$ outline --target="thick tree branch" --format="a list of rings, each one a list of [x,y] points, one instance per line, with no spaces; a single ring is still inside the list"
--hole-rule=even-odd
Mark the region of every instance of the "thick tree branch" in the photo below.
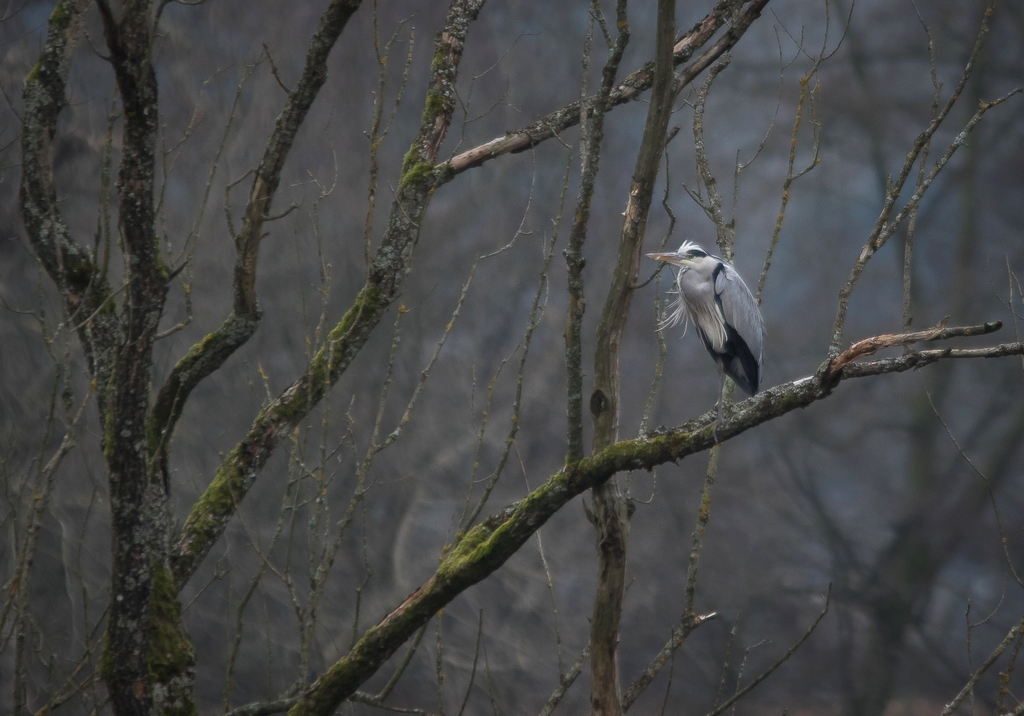
[[[711,12],[687,32],[673,47],[673,64],[677,66],[688,61],[698,49],[708,42],[721,27],[731,20],[733,25],[714,46],[677,74],[677,90],[690,82],[726,51],[732,48],[767,4],[769,0],[754,0],[748,4],[745,0],[719,0]],[[444,165],[454,176],[504,154],[522,152],[580,123],[581,107],[594,98],[570,104],[549,114],[528,126],[495,139],[459,154]],[[626,77],[609,95],[607,109],[638,99],[642,93],[651,88],[654,77],[653,60]],[[749,5],[741,11],[736,12],[744,3]]]
[[[658,5],[654,79],[651,100],[629,192],[615,267],[596,333],[593,393],[589,404],[594,424],[593,453],[598,454],[618,439],[620,383],[619,355],[622,337],[639,271],[641,249],[675,95],[675,85],[672,66],[675,13],[675,0],[659,0]],[[598,580],[591,623],[591,705],[593,714],[614,716],[622,713],[618,660],[619,628],[624,597],[629,525],[628,506],[614,479],[595,487],[593,497],[598,556]]]
[[[46,42],[39,61],[26,78],[24,93],[24,117],[22,131],[22,166],[19,196],[20,211],[29,239],[38,258],[60,292],[65,312],[77,330],[90,374],[96,382],[98,403],[101,416],[106,414],[106,393],[112,367],[112,346],[117,342],[119,331],[108,282],[88,250],[84,249],[73,240],[59,210],[56,190],[53,183],[53,146],[58,115],[65,105],[65,92],[72,52],[81,27],[81,15],[89,4],[86,0],[62,0],[50,16]]]
[[[576,496],[609,480],[616,473],[628,470],[648,470],[708,449],[716,443],[713,431],[718,412],[712,410],[669,431],[614,443],[599,453],[563,468],[522,500],[476,525],[446,554],[435,574],[379,623],[365,632],[349,653],[334,664],[308,688],[302,702],[293,709],[293,716],[329,713],[377,671],[411,635],[464,590],[495,572],[555,513]],[[727,406],[723,420],[716,432],[720,443],[776,418],[830,396],[835,386],[824,382],[821,376],[827,364],[823,364],[815,375],[772,387],[745,401]],[[870,363],[849,365],[837,376],[837,380],[906,371],[923,365],[921,355],[934,352],[927,362],[955,356],[953,351],[928,351]],[[1010,343],[974,350],[972,357],[1024,355],[1024,343]]]
[[[567,377],[567,439],[566,462],[574,462],[584,455],[582,339],[582,325],[585,308],[583,269],[586,263],[583,253],[604,134],[604,121],[608,105],[607,101],[617,76],[620,60],[630,37],[624,0],[617,2],[617,37],[602,71],[602,83],[597,95],[584,100],[589,121],[584,123],[580,135],[581,179],[568,245],[564,253],[567,269],[568,304],[565,333]],[[583,69],[585,94],[590,52],[589,36],[584,48]]]
[[[240,231],[235,238],[236,262],[234,273],[234,307],[220,328],[196,343],[177,363],[159,392],[149,419],[148,439],[150,452],[156,457],[159,471],[166,477],[169,441],[191,391],[205,378],[214,372],[256,332],[261,316],[256,294],[255,282],[259,248],[265,223],[280,181],[280,176],[296,135],[327,76],[327,61],[331,51],[352,14],[358,9],[362,0],[333,0],[322,16],[309,46],[302,74],[284,109],[278,117],[255,175]]]
[[[227,454],[208,488],[193,507],[183,527],[172,559],[177,585],[182,586],[217,539],[283,435],[300,422],[344,373],[396,296],[410,267],[410,260],[431,195],[442,179],[444,172],[433,167],[455,108],[455,83],[468,28],[481,9],[484,0],[455,0],[450,8],[444,29],[436,40],[432,72],[419,132],[404,159],[400,181],[385,234],[368,273],[368,280],[340,322],[330,331],[324,345],[317,351],[303,375],[257,416],[248,434]]]
[[[453,28],[442,33],[434,63],[435,70],[419,136],[405,157],[399,186],[385,235],[369,273],[369,280],[303,376],[257,417],[248,435],[228,454],[207,490],[193,508],[179,538],[174,559],[174,572],[180,588],[212,545],[277,444],[282,431],[298,423],[338,379],[361,348],[395,296],[407,266],[431,192],[454,177],[458,170],[448,162],[434,167],[440,145],[450,120],[454,101],[455,51],[460,52],[464,34]],[[708,18],[676,45],[676,58],[683,62],[726,21],[738,2],[722,0]],[[624,81],[609,100],[612,105],[633,99],[649,87],[653,78],[653,63]],[[745,29],[758,15],[768,0],[756,0],[736,18],[736,27]],[[677,90],[683,78],[695,76],[701,69],[687,68],[676,79]],[[483,3],[474,3],[473,17]],[[575,119],[567,127],[579,121],[578,105]]]
[[[160,256],[155,223],[155,148],[159,117],[158,86],[152,60],[150,5],[142,0],[121,3],[118,18],[105,0],[98,3],[113,69],[124,110],[121,158],[117,178],[119,242],[125,257],[124,302],[121,317],[123,340],[115,349],[103,444],[109,475],[112,554],[110,614],[100,668],[115,714],[145,714],[172,709],[180,713],[193,712],[194,651],[180,624],[181,610],[168,569],[169,506],[166,485],[152,463],[147,438],[147,419],[150,403],[153,346],[171,277]]]

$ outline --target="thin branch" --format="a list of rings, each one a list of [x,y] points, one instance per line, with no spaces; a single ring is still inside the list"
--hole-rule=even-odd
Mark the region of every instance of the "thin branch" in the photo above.
[[[849,299],[860,276],[871,257],[888,239],[917,206],[933,182],[987,111],[1001,104],[1024,89],[1019,87],[990,102],[982,102],[964,128],[956,136],[924,180],[920,182],[915,191],[894,218],[892,213],[915,163],[940,127],[959,98],[976,64],[994,7],[994,0],[987,7],[970,57],[952,94],[947,102],[915,140],[896,179],[891,181],[875,225],[857,259],[847,282],[841,290],[829,351],[830,356],[838,355],[843,335]]]
[[[918,207],[914,207],[909,217],[904,244],[903,289],[903,332],[909,332],[912,320],[912,291],[913,243],[918,215]],[[923,19],[915,3],[914,6],[915,12],[927,38],[927,43],[932,84],[935,91],[930,117],[934,121],[939,111],[941,100],[941,86],[937,78],[936,62],[934,44],[930,29]],[[922,149],[915,187],[915,191],[920,191],[924,182],[930,143],[928,143]]]
[[[824,607],[815,620],[807,630],[782,657],[745,687],[737,692],[730,698],[709,713],[708,716],[717,716],[741,699],[767,678],[793,655],[811,635],[828,612],[830,603],[831,583],[826,594]]]
[[[807,88],[823,60],[823,54],[818,54],[810,71],[799,80],[800,90],[791,137],[786,179],[783,183],[780,209],[778,213],[762,270],[759,276],[757,289],[755,294],[759,304],[762,300],[764,287],[771,264],[774,252],[779,242],[789,200],[791,187],[794,182],[811,171],[820,162],[819,155],[822,135],[820,118],[816,116],[814,99],[816,87]],[[812,157],[806,167],[798,171],[794,170],[798,137],[803,118],[805,102],[810,105],[812,129]]]
[[[931,393],[926,390],[926,395],[933,413],[940,423],[953,445],[972,470],[980,479],[984,485],[992,507],[993,514],[1007,566],[1011,575],[1020,587],[1024,588],[1024,581],[1018,573],[1009,550],[1009,541],[1007,537],[1000,517],[994,489],[992,482],[986,474],[976,466],[956,439],[948,425],[939,412],[932,398]],[[1015,437],[1011,429],[1011,440]],[[968,640],[970,636],[970,629],[968,629]],[[968,645],[968,656],[970,656],[970,650]]]
[[[566,461],[578,460],[584,454],[583,437],[583,399],[582,326],[585,303],[583,272],[585,261],[583,250],[586,237],[604,133],[604,121],[609,97],[617,75],[622,55],[629,41],[629,29],[625,14],[625,4],[619,1],[617,8],[619,19],[617,36],[602,71],[602,84],[596,97],[582,99],[586,119],[581,129],[579,143],[580,148],[581,178],[568,244],[564,252],[568,276],[568,305],[565,336],[565,357],[567,369],[567,438]],[[587,93],[592,27],[590,24],[584,44],[582,93]]]
[[[564,697],[568,690],[582,672],[583,667],[590,655],[590,643],[588,642],[581,652],[572,666],[566,674],[560,677],[559,685],[551,695],[540,712],[538,716],[550,716]]]
[[[695,616],[680,627],[673,628],[670,638],[651,662],[626,690],[623,696],[622,711],[627,711],[654,679],[666,663],[671,663],[675,653],[685,642],[690,633],[697,627],[717,616],[716,612]]]
[[[922,341],[946,340],[953,337],[985,335],[997,331],[1002,327],[1002,322],[996,321],[974,326],[945,328],[946,319],[930,329],[902,334],[886,334],[858,341],[845,351],[829,361],[824,376],[826,381],[859,357],[873,354],[882,349],[901,345],[905,346]]]
[[[265,147],[263,157],[255,173],[240,232],[234,239],[236,250],[233,309],[219,328],[194,345],[177,363],[158,394],[148,418],[149,434],[156,443],[149,445],[166,480],[169,442],[191,392],[200,382],[217,370],[255,333],[262,317],[256,295],[256,273],[259,249],[265,223],[282,217],[294,209],[294,204],[278,216],[271,216],[270,210],[280,182],[280,176],[296,135],[326,79],[327,61],[333,47],[352,14],[358,9],[362,0],[333,0],[322,15],[311,40],[302,74],[295,90],[288,94],[288,102],[277,120]],[[242,87],[248,75],[242,74],[221,145],[223,149]],[[220,154],[218,150],[202,202],[204,208]],[[197,237],[201,211],[193,230]]]
[[[707,204],[702,201],[699,193],[690,195],[701,207],[716,227],[716,241],[726,262],[733,263],[733,235],[723,218],[721,198],[716,188],[717,181],[712,174],[705,147],[704,134],[704,114],[707,98],[715,78],[726,69],[731,59],[731,55],[725,54],[721,61],[712,66],[697,94],[693,112],[693,128],[695,156],[699,179],[708,197]]]
[[[743,3],[733,0],[719,0],[711,12],[689,30],[673,47],[673,65],[677,66],[688,61],[698,49],[707,43],[723,25],[731,21],[731,25],[718,42],[694,61],[677,73],[676,92],[690,82],[723,54],[734,46],[767,4],[768,0],[754,0],[736,15],[736,8]],[[446,167],[454,176],[502,155],[520,152],[558,135],[563,131],[580,123],[581,109],[587,101],[578,101],[551,113],[530,125],[461,153],[446,163]],[[654,62],[649,62],[622,80],[609,95],[608,106],[612,108],[637,99],[653,85]]]
[[[953,700],[941,711],[941,716],[950,716],[973,690],[977,682],[987,671],[1016,638],[1024,626],[1024,620],[1012,627],[1001,642],[991,653],[988,657],[970,677],[965,685]]]

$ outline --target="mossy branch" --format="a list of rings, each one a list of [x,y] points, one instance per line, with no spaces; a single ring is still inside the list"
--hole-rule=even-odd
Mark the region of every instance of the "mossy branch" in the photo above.
[[[454,0],[443,31],[438,35],[431,77],[419,132],[407,153],[385,233],[368,273],[368,280],[340,322],[333,329],[302,375],[256,417],[247,435],[225,457],[207,489],[193,507],[183,527],[172,555],[172,565],[179,590],[219,536],[281,439],[311,411],[347,369],[398,294],[411,265],[411,257],[432,192],[445,173],[433,167],[454,108],[454,85],[468,28],[481,9],[483,0]],[[438,114],[437,97],[445,98]],[[151,433],[151,439],[161,439]]]
[[[389,305],[377,288],[368,284],[360,293],[346,314],[328,335],[324,344],[313,357],[305,372],[275,400],[260,412],[246,436],[225,457],[210,484],[190,511],[172,554],[172,565],[178,587],[182,586],[222,532],[228,521],[278,444],[279,439],[297,425],[339,379],[363,345]]]
[[[332,49],[351,16],[360,6],[361,0],[333,0],[321,17],[316,31],[309,44],[305,63],[300,79],[276,121],[254,179],[240,232],[235,238],[236,260],[234,275],[234,308],[220,328],[193,345],[178,362],[160,390],[148,418],[147,442],[154,469],[167,477],[169,444],[173,431],[191,391],[205,378],[214,372],[256,332],[261,316],[256,294],[255,283],[259,247],[264,226],[280,181],[280,175],[296,136],[327,77],[327,61]]]
[[[489,576],[508,560],[546,521],[573,498],[626,470],[647,470],[707,450],[717,442],[712,432],[718,414],[714,410],[668,431],[618,442],[592,456],[566,466],[521,500],[475,526],[445,556],[434,575],[375,626],[366,631],[348,654],[340,659],[307,688],[299,702],[290,711],[291,716],[325,716],[331,713],[394,654],[403,643],[465,589]],[[814,375],[767,389],[753,398],[727,406],[716,434],[720,443],[771,420],[830,396],[842,379],[905,371],[947,358],[1024,355],[1024,343],[1017,342],[978,349],[945,349],[924,351],[867,363],[849,365],[826,381],[824,363]]]

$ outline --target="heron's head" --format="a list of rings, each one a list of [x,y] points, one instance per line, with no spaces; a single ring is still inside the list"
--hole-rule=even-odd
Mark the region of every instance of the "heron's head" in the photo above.
[[[676,252],[656,253],[645,254],[650,258],[686,268],[691,268],[697,265],[701,261],[708,258],[707,252],[697,244],[690,241],[685,241]]]

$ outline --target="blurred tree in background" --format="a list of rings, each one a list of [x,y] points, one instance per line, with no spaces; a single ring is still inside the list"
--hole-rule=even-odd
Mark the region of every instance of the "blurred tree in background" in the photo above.
[[[0,711],[16,713],[483,713],[723,713],[883,713],[1024,712],[1017,664],[1024,611],[1024,346],[1020,339],[1024,161],[1024,9],[1015,2],[806,3],[762,0],[524,3],[321,2],[300,4],[11,0],[0,12],[0,227],[0,581]],[[762,394],[728,405],[714,445],[718,377],[695,337],[659,329],[673,281],[642,254],[693,239],[734,262],[762,303],[768,333]]]

